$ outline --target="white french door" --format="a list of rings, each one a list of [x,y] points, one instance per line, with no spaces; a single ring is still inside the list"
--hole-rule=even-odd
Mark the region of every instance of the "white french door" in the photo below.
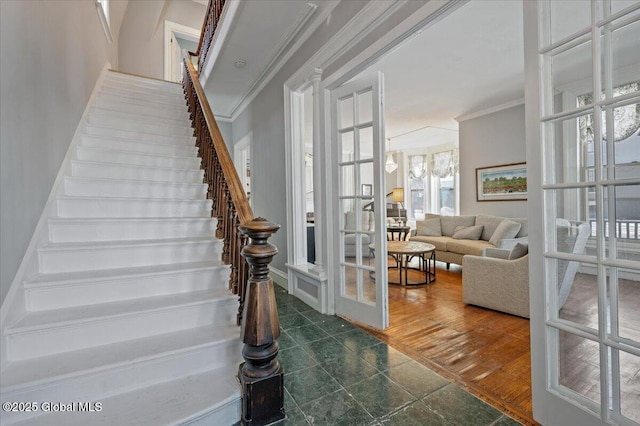
[[[381,169],[384,152],[383,98],[383,75],[379,74],[375,77],[359,80],[339,87],[331,91],[332,131],[332,177],[334,190],[332,195],[334,232],[334,296],[336,313],[379,329],[388,327],[388,307],[385,216],[386,212],[384,201],[384,174]],[[373,212],[366,206],[373,202]]]
[[[527,57],[527,137],[530,185],[531,251],[530,275],[532,304],[531,335],[534,417],[543,424],[611,424],[640,425],[640,240],[629,229],[629,224],[640,223],[640,164],[633,164],[640,148],[640,1],[601,0],[581,1],[541,0],[536,2],[525,2],[525,49]]]

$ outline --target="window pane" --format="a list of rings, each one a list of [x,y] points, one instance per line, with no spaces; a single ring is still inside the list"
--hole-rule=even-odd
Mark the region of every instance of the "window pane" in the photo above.
[[[595,187],[563,189],[546,191],[545,195],[548,205],[555,205],[556,210],[555,217],[551,217],[548,226],[547,250],[566,253],[595,255],[595,251],[588,249],[587,244],[589,237],[594,236],[597,232],[595,197]]]
[[[566,37],[590,26],[591,20],[590,7],[584,7],[583,2],[572,0],[554,0],[549,2],[550,6],[551,34],[551,43],[556,42]]]
[[[360,145],[359,154],[359,160],[368,159],[372,159],[374,147],[373,146],[373,127],[367,127],[359,130],[359,141]]]
[[[636,40],[640,40],[640,21],[635,22],[615,30],[612,34],[611,40],[613,80],[612,87],[616,87],[639,81],[640,77],[638,44]],[[629,88],[631,93],[640,91],[639,85],[635,85]],[[613,93],[613,97],[625,94],[619,91]],[[640,11],[635,11],[635,16],[640,15]],[[602,88],[607,87],[604,80]],[[614,25],[619,21],[614,21]]]
[[[353,131],[348,131],[348,132],[340,134],[341,148],[340,153],[341,151],[341,156],[338,162],[343,162],[354,161],[354,138]]]
[[[348,165],[344,166],[340,166],[340,189],[339,196],[355,196],[355,178],[354,173],[355,169],[354,165]]]
[[[608,281],[610,288],[617,282],[618,320],[618,336],[640,343],[640,312],[637,310],[640,305],[640,271],[624,269],[608,268]]]
[[[455,198],[454,179],[452,175],[448,177],[439,179],[439,183],[440,209],[440,214],[443,215],[453,216],[455,212]]]
[[[363,296],[363,300],[374,305],[376,301],[376,294],[375,271],[373,270],[364,269],[360,270],[361,280],[363,286],[362,290]]]
[[[597,343],[563,331],[559,331],[559,383],[598,404],[600,403],[599,348]]]
[[[636,356],[632,354],[620,351],[619,354],[620,362],[621,414],[637,423],[640,423],[640,381],[638,375],[640,368],[640,357]]]
[[[640,185],[623,185],[606,187],[604,192],[605,202],[605,223],[606,253],[607,257],[613,257],[610,253],[613,236],[616,236],[615,247],[615,258],[621,259],[640,261]],[[608,198],[610,194],[615,198],[614,211],[614,217],[609,217],[608,202]]]
[[[347,297],[353,299],[357,299],[357,268],[353,266],[345,265],[341,266],[342,280],[344,287],[341,292],[343,297]]]
[[[559,310],[558,315],[559,318],[570,321],[598,330],[598,289],[597,270],[594,264],[589,264],[556,259],[549,259],[551,266],[556,268],[558,278],[557,285],[557,292],[559,296],[558,303]]]
[[[362,184],[371,185],[371,188],[375,190],[374,183],[374,173],[373,162],[368,162],[364,163],[358,164],[359,168],[360,178]]]
[[[373,103],[372,105],[372,91],[368,91],[358,95],[358,124],[363,124],[372,121]]]
[[[560,53],[554,55],[551,60],[552,81],[551,88],[551,92],[547,94],[553,101],[553,112],[557,113],[574,109],[577,107],[576,97],[579,95],[592,92],[592,68],[591,64],[592,54],[592,43],[589,41]]]
[[[636,178],[640,177],[640,103],[633,104],[615,108],[611,111],[613,120],[613,135],[606,135],[603,150],[606,151],[610,148],[613,148],[615,169],[613,169],[613,173],[609,173],[611,179],[617,179]],[[607,156],[604,156],[604,164],[608,164]],[[610,143],[611,139],[614,143]]]
[[[353,126],[353,107],[354,109],[353,97],[350,95],[349,97],[339,100],[339,129],[342,129]]]

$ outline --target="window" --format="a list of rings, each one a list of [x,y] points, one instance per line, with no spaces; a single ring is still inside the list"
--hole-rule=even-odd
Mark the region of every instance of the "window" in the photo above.
[[[411,155],[408,158],[409,169],[408,174],[408,186],[410,193],[408,212],[408,219],[422,220],[427,212],[445,215],[455,215],[458,211],[458,190],[458,160],[457,149],[453,149],[429,154]]]

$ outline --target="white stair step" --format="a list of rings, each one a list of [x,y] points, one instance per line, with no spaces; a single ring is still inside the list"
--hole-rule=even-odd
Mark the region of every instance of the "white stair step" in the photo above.
[[[193,135],[193,129],[189,126],[177,126],[157,124],[151,124],[141,121],[137,121],[135,117],[124,119],[103,115],[99,115],[91,114],[88,119],[88,123],[92,125],[97,125],[105,127],[110,127],[116,129],[128,130],[136,132],[162,135],[179,136],[189,137]]]
[[[200,158],[194,156],[186,157],[152,154],[148,153],[135,153],[128,151],[110,149],[83,147],[77,147],[77,157],[79,160],[103,162],[160,167],[188,169],[199,169],[201,162]]]
[[[118,81],[130,84],[135,84],[150,85],[158,87],[164,87],[178,89],[182,89],[182,84],[172,81],[153,78],[144,77],[140,75],[132,74],[114,70],[109,70],[106,76],[107,79],[111,81]]]
[[[183,85],[175,83],[147,80],[140,80],[124,79],[116,77],[112,74],[108,74],[105,79],[105,83],[111,86],[136,89],[136,90],[140,90],[170,94],[184,96],[184,90]]]
[[[30,359],[140,338],[214,324],[231,324],[235,321],[238,307],[237,297],[233,295],[225,288],[167,295],[45,311],[29,312],[17,322],[6,329],[7,354],[10,361]]]
[[[151,132],[144,132],[127,129],[101,126],[93,124],[85,124],[85,130],[86,134],[95,136],[113,138],[134,140],[142,142],[147,142],[171,144],[177,144],[191,146],[195,146],[195,137],[192,135],[177,135],[163,134]]]
[[[204,170],[167,168],[125,165],[114,163],[91,162],[78,160],[71,160],[72,176],[82,177],[105,178],[158,181],[163,182],[194,183],[202,183],[204,176]]]
[[[110,108],[128,108],[132,108],[135,110],[143,109],[150,114],[162,114],[160,115],[182,114],[187,113],[188,109],[186,104],[172,104],[158,102],[154,102],[142,99],[127,97],[122,95],[106,93],[97,93],[95,106]]]
[[[164,111],[161,109],[153,109],[148,106],[150,105],[140,105],[121,102],[115,102],[111,103],[107,102],[95,103],[92,110],[98,113],[113,113],[132,114],[141,119],[149,118],[154,119],[165,119],[182,123],[186,122],[189,126],[192,124],[187,107],[174,110]]]
[[[224,368],[229,376],[236,372],[241,359],[240,329],[235,325],[216,324],[123,342],[26,360],[10,362],[3,372],[1,401],[98,401],[121,392],[127,392],[198,373],[205,378],[207,370]],[[10,424],[25,417],[10,417],[10,413],[3,413],[3,422]],[[79,424],[73,421],[65,424]],[[117,422],[113,424],[127,424]]]
[[[76,196],[130,197],[166,198],[179,199],[202,199],[206,198],[207,190],[207,185],[200,183],[181,183],[118,179],[85,178],[81,177],[64,177],[65,195]]]
[[[100,116],[107,116],[115,119],[130,120],[134,120],[137,122],[141,122],[166,126],[175,126],[191,128],[192,124],[185,107],[184,114],[178,115],[169,115],[160,117],[156,114],[150,114],[145,108],[140,108],[136,111],[122,111],[118,109],[112,109],[94,106],[90,112],[91,115]]]
[[[120,82],[115,82],[109,79],[106,79],[100,89],[100,92],[111,93],[121,93],[130,96],[136,97],[140,96],[162,101],[171,102],[179,101],[184,103],[185,99],[184,91],[176,91],[152,88],[138,85],[124,84]]]
[[[88,197],[60,196],[56,198],[58,216],[62,218],[109,218],[120,217],[124,218],[163,217],[210,217],[212,201],[207,199],[195,200],[152,198],[95,197]]]
[[[140,267],[53,274],[41,274],[24,284],[27,310],[34,311],[56,309],[134,299],[140,297],[148,297],[219,288],[228,288],[231,267],[213,259],[210,261]]]
[[[225,367],[178,379],[104,399],[99,412],[50,413],[36,417],[23,425],[64,426],[81,423],[97,426],[119,425],[124,426],[155,426],[160,424],[183,425],[204,425],[229,426],[238,424],[241,416],[241,398],[239,385],[233,373],[237,370],[233,364]]]
[[[177,144],[173,143],[171,144],[161,143],[115,138],[102,137],[83,134],[80,146],[105,149],[113,149],[134,152],[165,155],[186,156],[197,156],[198,150],[191,142]]]
[[[217,223],[216,218],[206,218],[78,218],[74,219],[62,218],[53,218],[48,220],[50,241],[56,243],[77,242],[145,240],[179,238],[194,238],[214,237]]]
[[[222,243],[208,238],[190,238],[186,239],[149,240],[79,243],[48,243],[38,249],[41,273],[55,273],[81,271],[156,265],[162,265],[191,262],[199,262],[217,260],[221,258],[222,248]]]

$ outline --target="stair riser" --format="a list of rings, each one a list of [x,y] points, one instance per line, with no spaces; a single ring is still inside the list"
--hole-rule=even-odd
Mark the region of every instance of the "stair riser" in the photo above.
[[[156,217],[209,217],[211,210],[211,200],[156,200],[134,199],[111,199],[107,198],[97,199],[86,199],[78,198],[76,199],[57,199],[58,216],[64,218],[103,218],[116,217],[133,218]]]
[[[166,169],[140,168],[142,167],[111,164],[85,163],[81,161],[72,161],[72,176],[114,179],[146,180],[160,182],[195,183],[203,183],[204,171],[200,170]]]
[[[229,424],[234,425],[240,423],[242,406],[241,398],[239,396],[238,398],[208,413],[207,413],[196,419],[182,423],[185,426],[201,426],[220,425]]]
[[[161,92],[150,92],[143,90],[137,90],[129,88],[117,87],[111,85],[106,81],[104,85],[101,89],[99,93],[107,93],[156,102],[161,102],[176,105],[182,105],[186,104],[184,95],[179,93],[169,94]]]
[[[140,106],[137,110],[131,111],[122,111],[120,108],[112,109],[98,107],[94,107],[91,111],[91,116],[102,116],[116,119],[132,121],[163,126],[177,126],[190,128],[192,123],[187,113],[182,114],[170,115],[160,117],[156,114],[150,115],[146,108]]]
[[[80,160],[126,164],[154,167],[181,168],[182,169],[199,169],[201,161],[198,157],[183,157],[157,156],[110,150],[101,150],[92,148],[80,147],[77,150],[77,158]]]
[[[88,123],[85,127],[86,134],[100,137],[124,139],[127,139],[140,142],[146,142],[170,144],[177,144],[181,146],[195,146],[195,139],[192,135],[188,136],[183,135],[179,136],[174,135],[153,133],[138,132],[119,128],[92,126]]]
[[[69,307],[134,299],[142,297],[149,297],[211,289],[228,286],[230,270],[228,266],[221,266],[207,269],[173,273],[158,274],[145,276],[134,275],[127,277],[79,283],[71,283],[64,285],[53,285],[49,287],[27,288],[26,293],[27,308],[32,311],[64,308]]]
[[[179,118],[181,117],[188,118],[189,116],[186,104],[176,105],[172,105],[152,102],[134,98],[130,98],[123,96],[101,93],[96,98],[96,106],[125,112],[130,111],[134,112],[143,111],[147,114],[157,116],[166,116],[170,118]]]
[[[207,189],[204,184],[174,184],[162,182],[129,181],[69,178],[65,178],[65,194],[75,196],[88,196],[158,198],[183,199],[202,199],[206,198]]]
[[[91,124],[119,129],[128,130],[135,132],[163,135],[180,136],[188,137],[193,135],[193,130],[189,127],[176,127],[157,124],[149,124],[137,121],[134,118],[126,120],[100,115],[90,115],[88,122]]]
[[[80,146],[95,148],[122,150],[133,152],[163,155],[188,156],[196,156],[198,151],[196,147],[191,144],[186,143],[180,144],[168,144],[144,142],[138,142],[129,140],[117,139],[111,139],[87,135],[82,135],[82,140]]]
[[[147,220],[123,220],[104,221],[100,222],[92,221],[71,220],[63,222],[57,221],[49,223],[49,232],[50,240],[55,243],[80,242],[143,240],[178,238],[197,238],[211,237],[215,236],[216,223],[215,219],[177,221]]]
[[[50,385],[34,386],[30,388],[1,393],[1,401],[54,401],[59,402],[98,401],[107,397],[139,389],[176,378],[196,374],[209,369],[221,368],[227,365],[235,365],[242,362],[241,355],[242,345],[239,339],[220,341],[215,344],[174,354],[168,356],[126,364],[90,374],[61,380]],[[16,421],[26,419],[43,413],[39,411],[28,417],[26,413],[3,412],[3,424],[11,424]]]
[[[117,87],[125,89],[149,91],[153,93],[161,93],[175,95],[183,95],[184,90],[181,84],[167,84],[162,82],[140,81],[133,81],[129,79],[125,79],[116,77],[115,78],[110,75],[105,80],[105,84],[113,87]]]
[[[210,261],[221,259],[222,243],[218,242],[182,242],[167,244],[169,243],[112,247],[104,247],[69,249],[43,249],[39,250],[40,266],[40,273],[53,273],[79,271],[88,271],[102,269],[171,264],[178,263]]]
[[[10,360],[21,360],[81,349],[160,334],[173,332],[216,323],[231,324],[235,321],[237,310],[237,301],[234,297],[226,299],[148,312],[109,317],[104,319],[29,332],[18,332],[7,336],[7,352]]]

